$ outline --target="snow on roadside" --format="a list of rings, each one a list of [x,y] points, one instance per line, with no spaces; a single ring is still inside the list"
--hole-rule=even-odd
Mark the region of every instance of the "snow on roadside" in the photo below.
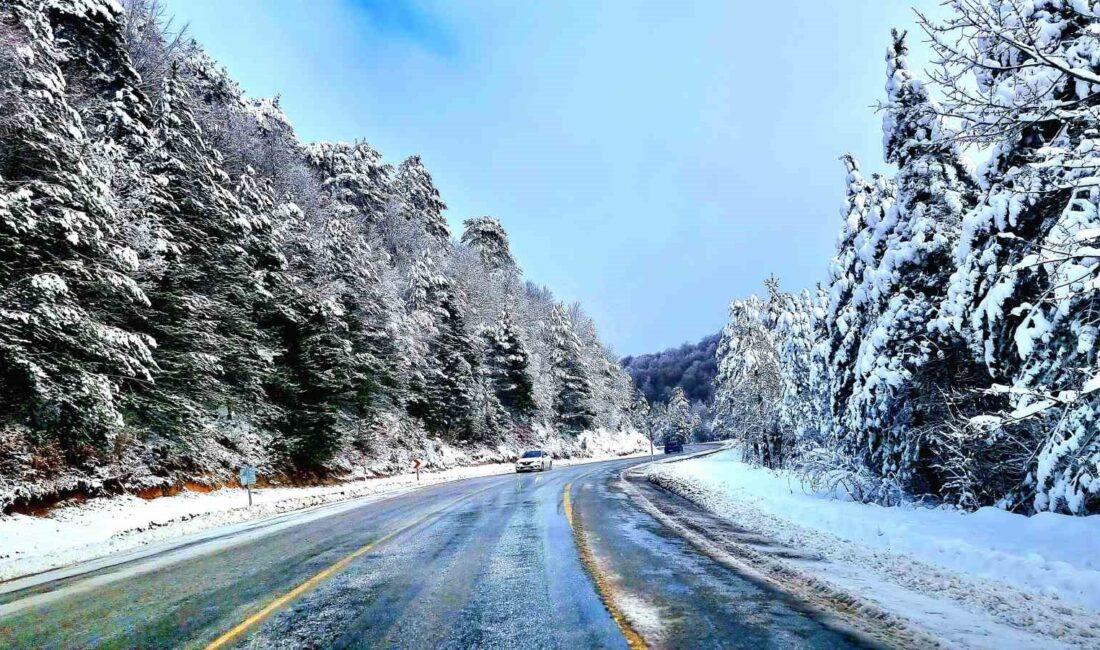
[[[96,498],[52,510],[47,516],[0,515],[0,582],[138,548],[233,524],[256,521],[299,510],[360,498],[391,496],[420,487],[461,479],[512,473],[515,464],[508,462],[456,467],[440,471],[422,473],[419,483],[413,473],[381,478],[363,478],[335,485],[308,487],[280,487],[253,489],[253,507],[248,507],[246,491],[238,488],[203,492],[183,491],[175,496],[147,500],[129,495]],[[635,440],[613,442],[599,433],[584,432],[590,439],[586,448],[594,456],[587,458],[554,460],[556,467],[636,455],[644,455],[649,452],[618,453],[636,449]]]
[[[785,472],[775,472],[741,463],[735,449],[702,458],[653,466],[647,470],[651,479],[680,493],[744,529],[824,559],[786,558],[790,566],[876,603],[953,644],[968,647],[1043,647],[1058,643],[1095,647],[1100,637],[1100,516],[1075,517],[1046,513],[1027,518],[989,507],[970,514],[948,509],[915,507],[891,508],[862,504],[804,490],[798,479]]]
[[[654,606],[642,598],[625,591],[617,591],[615,595],[615,602],[629,621],[631,625],[646,641],[651,643],[662,639],[665,632],[666,614],[659,608]]]

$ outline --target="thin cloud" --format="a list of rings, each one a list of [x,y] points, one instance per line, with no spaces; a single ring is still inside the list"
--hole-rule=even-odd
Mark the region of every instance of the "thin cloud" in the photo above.
[[[457,37],[439,16],[416,2],[408,0],[351,0],[350,6],[366,20],[380,34],[406,39],[419,45],[429,52],[438,56],[451,57],[457,55],[459,50],[459,42]]]

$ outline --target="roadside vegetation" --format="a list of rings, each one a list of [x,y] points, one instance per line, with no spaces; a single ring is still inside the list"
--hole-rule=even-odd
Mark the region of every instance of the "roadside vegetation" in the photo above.
[[[924,498],[972,509],[991,504],[1026,513],[1049,511],[1077,514],[1100,513],[1100,235],[1097,142],[1100,125],[1100,15],[1091,3],[1056,0],[957,0],[950,17],[940,22],[919,18],[919,25],[937,55],[925,81],[910,68],[906,32],[897,30],[887,44],[885,96],[881,104],[885,161],[896,167],[896,175],[865,175],[853,156],[841,157],[848,181],[837,250],[829,265],[829,281],[811,291],[784,293],[774,276],[766,282],[764,296],[735,301],[718,349],[717,429],[740,442],[748,459],[771,468],[794,468],[821,490],[840,488],[857,499],[888,504]],[[983,161],[973,170],[968,158]]]

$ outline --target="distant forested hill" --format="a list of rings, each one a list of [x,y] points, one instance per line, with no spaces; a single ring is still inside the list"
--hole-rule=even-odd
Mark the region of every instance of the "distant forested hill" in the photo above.
[[[717,333],[706,337],[694,344],[687,343],[658,353],[624,357],[620,362],[632,377],[636,386],[642,391],[650,402],[667,402],[677,386],[682,387],[687,397],[693,401],[711,402],[713,388],[713,380],[717,372],[716,349],[721,335]]]

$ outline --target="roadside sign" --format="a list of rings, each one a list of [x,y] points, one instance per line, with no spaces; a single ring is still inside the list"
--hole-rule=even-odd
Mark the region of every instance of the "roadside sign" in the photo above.
[[[248,505],[252,506],[251,485],[256,483],[256,468],[249,466],[242,466],[239,471],[239,478],[241,485],[246,487],[248,494]]]
[[[419,482],[419,470],[422,464],[422,460],[418,458],[414,458],[414,462],[413,466],[416,472],[416,478]]]

